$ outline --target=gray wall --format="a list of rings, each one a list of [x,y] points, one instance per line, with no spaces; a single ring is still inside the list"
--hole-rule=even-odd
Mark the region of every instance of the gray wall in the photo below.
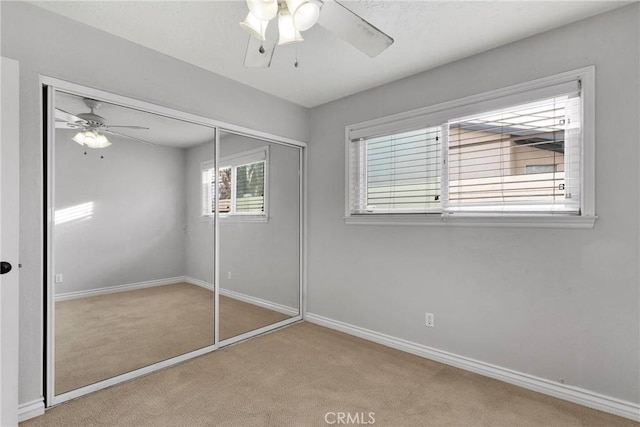
[[[258,130],[305,141],[308,129],[308,111],[303,108],[159,53],[25,3],[1,1],[1,55],[20,61],[20,247],[22,268],[20,278],[20,403],[29,402],[42,396],[43,270],[43,196],[40,90],[38,80],[40,74],[46,75],[105,90],[189,112],[246,126]],[[80,60],[86,52],[98,52],[101,61]]]
[[[186,253],[185,262],[185,275],[212,284],[214,280],[214,240],[215,234],[214,221],[202,218],[202,195],[201,172],[201,163],[214,160],[214,143],[213,142],[186,149],[186,187],[185,191],[186,197],[186,220],[185,249]]]
[[[400,80],[311,110],[309,157],[309,219],[308,312],[482,361],[552,380],[564,379],[569,384],[633,402],[640,402],[639,367],[640,352],[638,147],[639,143],[639,4],[633,5]],[[596,199],[599,218],[593,230],[550,229],[344,225],[342,218],[344,210],[344,126],[594,64],[596,68]],[[436,314],[435,329],[423,326],[426,311]]]
[[[56,161],[55,198],[56,212],[90,202],[93,206],[91,217],[61,223],[55,227],[55,273],[63,275],[64,282],[55,284],[55,294],[79,291],[179,276],[184,275],[184,267],[185,175],[185,149],[146,145],[115,136],[109,136],[113,145],[101,150],[85,150],[71,139],[76,131],[60,129],[56,133],[55,157]]]
[[[223,217],[220,222],[220,288],[294,308],[299,307],[299,188],[298,179],[299,149],[269,143],[269,222],[246,222]],[[213,283],[211,266],[213,239],[213,221],[202,219],[201,212],[200,169],[201,163],[213,159],[213,146],[209,144],[188,149],[187,156],[188,189],[187,208],[188,229],[187,238],[186,275]],[[221,134],[220,158],[266,146],[265,141],[228,134]],[[231,280],[227,277],[231,271]]]

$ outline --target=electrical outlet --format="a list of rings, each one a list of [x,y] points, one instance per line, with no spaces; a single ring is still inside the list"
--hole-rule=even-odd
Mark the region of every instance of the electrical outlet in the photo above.
[[[426,313],[425,321],[425,325],[428,327],[434,327],[435,325],[435,317],[433,313]]]
[[[227,279],[231,279],[232,277],[232,275],[230,271],[228,271],[227,275]]]
[[[61,274],[56,274],[55,277],[55,282],[58,283],[62,283],[63,281],[63,275]]]

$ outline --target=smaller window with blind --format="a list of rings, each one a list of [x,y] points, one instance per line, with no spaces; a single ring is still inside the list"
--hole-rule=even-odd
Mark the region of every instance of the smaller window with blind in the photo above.
[[[585,79],[589,80],[589,89],[593,91],[593,69],[589,68],[541,80],[490,93],[347,127],[347,197],[346,218],[410,218],[417,220],[430,218],[499,217],[588,217],[594,225],[592,158],[585,159],[585,153],[593,152],[592,123],[585,124],[585,107]]]
[[[221,217],[261,217],[266,218],[267,212],[267,183],[268,147],[258,149],[240,153],[232,156],[221,158],[218,176],[218,189],[219,197],[218,204]],[[215,172],[214,163],[210,161],[202,164],[202,209],[204,217],[213,217],[215,213]]]
[[[385,135],[359,139],[351,145],[352,214],[378,213],[423,213],[440,211],[441,173],[441,127],[430,127]]]

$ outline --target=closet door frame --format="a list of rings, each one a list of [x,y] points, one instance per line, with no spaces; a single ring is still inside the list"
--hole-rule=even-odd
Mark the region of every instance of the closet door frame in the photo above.
[[[79,397],[159,370],[214,351],[220,348],[300,321],[304,318],[306,295],[306,143],[233,124],[189,113],[121,95],[46,76],[40,75],[39,82],[43,115],[42,131],[43,163],[44,222],[43,241],[43,273],[44,303],[43,307],[44,333],[43,342],[45,357],[44,365],[45,407],[51,407]],[[54,155],[55,139],[55,95],[57,91],[79,96],[93,98],[114,104],[211,128],[215,133],[215,165],[217,171],[219,158],[219,138],[220,132],[232,133],[299,149],[300,185],[300,251],[299,312],[297,316],[223,341],[219,340],[219,211],[216,206],[214,233],[214,335],[212,345],[61,394],[55,395],[55,305],[53,287],[55,275],[54,266],[54,232],[55,181],[55,159]],[[216,172],[216,187],[218,177]]]

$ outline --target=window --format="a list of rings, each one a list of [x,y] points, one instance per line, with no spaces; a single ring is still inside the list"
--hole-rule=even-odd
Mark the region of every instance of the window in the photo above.
[[[591,227],[595,218],[593,212],[592,123],[585,127],[584,117],[592,117],[591,103],[584,100],[590,101],[593,69],[589,68],[494,92],[365,123],[347,127],[347,202],[346,217],[349,222],[421,222],[471,220],[480,223],[479,218],[492,218],[488,223],[496,224],[508,217],[508,223],[546,222],[554,225],[583,223]]]
[[[352,176],[354,194],[352,210],[353,214],[379,213],[440,212],[441,172],[441,129],[437,126],[378,137],[362,138],[352,144],[352,157],[353,161]]]
[[[241,217],[254,218],[259,217],[266,218],[267,212],[267,197],[266,193],[267,179],[268,147],[266,147],[219,159],[220,163],[218,186],[220,215],[224,217]],[[203,216],[212,217],[215,213],[215,175],[213,162],[209,161],[202,164],[202,198]]]

